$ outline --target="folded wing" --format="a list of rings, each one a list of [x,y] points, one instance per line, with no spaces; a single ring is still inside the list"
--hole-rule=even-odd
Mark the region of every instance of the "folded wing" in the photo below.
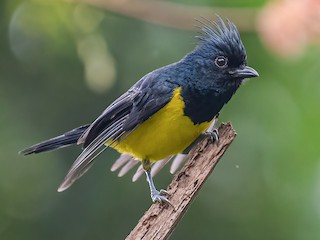
[[[157,74],[153,72],[144,77],[125,93],[115,101],[87,128],[79,139],[77,144],[83,144],[84,148],[83,152],[78,157],[73,164],[64,180],[57,191],[63,191],[72,185],[72,183],[82,176],[92,165],[95,158],[108,147],[121,138],[122,139],[129,135],[133,130],[168,103],[171,97],[174,86],[170,85],[173,83],[168,82]]]

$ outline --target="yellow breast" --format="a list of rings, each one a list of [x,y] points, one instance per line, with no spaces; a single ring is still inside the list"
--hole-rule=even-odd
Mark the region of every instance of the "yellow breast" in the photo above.
[[[121,153],[128,153],[132,155],[137,159],[144,159],[152,161],[156,161],[181,152],[186,148],[204,131],[209,127],[212,121],[199,124],[194,124],[189,117],[185,116],[183,110],[185,106],[184,102],[181,96],[181,87],[175,89],[171,101],[162,108],[133,131],[132,133],[119,143],[111,146]]]

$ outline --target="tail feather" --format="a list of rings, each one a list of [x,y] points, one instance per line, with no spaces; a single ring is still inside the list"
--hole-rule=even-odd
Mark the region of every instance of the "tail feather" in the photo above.
[[[35,153],[39,153],[49,151],[69,146],[77,143],[78,139],[89,126],[89,123],[88,125],[84,125],[67,132],[59,136],[50,139],[39,143],[32,146],[19,152],[19,154],[26,155],[32,154]]]

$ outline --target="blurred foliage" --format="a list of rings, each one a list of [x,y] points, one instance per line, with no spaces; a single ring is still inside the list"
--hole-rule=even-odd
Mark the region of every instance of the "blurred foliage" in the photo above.
[[[57,187],[80,150],[76,147],[25,158],[16,153],[23,148],[93,120],[103,109],[148,71],[178,60],[194,47],[193,33],[156,26],[82,4],[70,4],[63,2],[32,0],[28,1],[2,0],[0,4],[0,119],[0,240],[29,239],[124,239],[151,203],[146,182],[131,183],[130,176],[119,178],[108,170],[118,154],[110,149],[102,154],[93,169],[69,190],[63,193],[56,193]],[[287,60],[275,57],[261,44],[259,38],[253,33],[242,33],[242,38],[247,50],[249,65],[257,69],[261,77],[245,84],[221,113],[220,121],[231,121],[238,133],[237,138],[173,234],[172,239],[271,239],[310,240],[319,238],[320,204],[320,159],[319,140],[320,64],[319,60],[320,48],[315,46],[307,48],[304,54],[299,58]],[[220,6],[263,6],[264,1],[243,0],[215,1]],[[164,187],[172,180],[170,174],[164,169],[155,180],[159,187]],[[200,5],[213,5],[211,0],[196,2]],[[195,5],[194,1],[180,0],[175,2]]]

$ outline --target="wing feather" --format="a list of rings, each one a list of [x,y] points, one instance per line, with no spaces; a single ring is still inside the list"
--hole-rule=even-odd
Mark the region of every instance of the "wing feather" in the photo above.
[[[154,72],[152,72],[144,77],[125,93],[116,100],[108,107],[103,112],[83,133],[78,140],[78,144],[82,143],[84,147],[83,151],[74,162],[64,180],[58,189],[59,192],[63,191],[68,188],[79,178],[85,173],[87,172],[92,165],[95,158],[108,147],[121,138],[121,140],[125,139],[132,131],[166,104],[170,101],[174,86]],[[109,145],[104,144],[109,143]]]
[[[121,132],[122,130],[121,126],[125,120],[125,116],[123,118],[113,124],[106,129],[87,146],[74,162],[64,180],[58,189],[59,193],[63,191],[70,187],[73,183],[89,170],[93,163],[93,160],[99,155],[107,148],[122,136]],[[107,145],[105,145],[106,142],[111,142]],[[121,125],[117,127],[116,125]]]

